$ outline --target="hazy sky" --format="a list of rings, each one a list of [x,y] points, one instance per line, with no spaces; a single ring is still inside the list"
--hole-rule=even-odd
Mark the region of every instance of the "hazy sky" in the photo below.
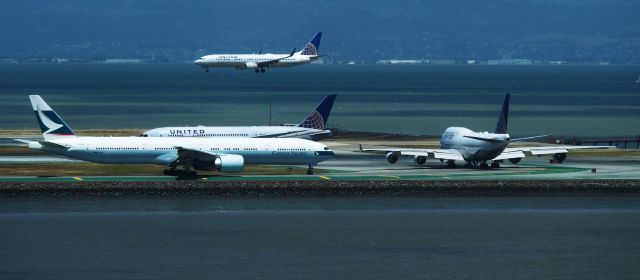
[[[316,31],[325,32],[320,51],[338,60],[372,60],[394,58],[421,58],[486,59],[516,57],[553,60],[609,60],[617,62],[640,60],[640,1],[636,0],[523,0],[397,1],[375,0],[311,1],[276,0],[272,1],[242,0],[216,1],[125,0],[4,0],[0,12],[0,33],[3,37],[0,47],[0,57],[74,57],[96,59],[111,57],[147,57],[152,55],[174,59],[191,59],[202,54],[214,52],[254,52],[262,48],[271,52],[287,52],[294,47],[301,48]]]

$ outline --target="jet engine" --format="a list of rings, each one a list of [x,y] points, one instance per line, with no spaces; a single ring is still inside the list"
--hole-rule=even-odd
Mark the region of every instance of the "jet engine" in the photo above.
[[[392,164],[397,162],[398,160],[398,156],[397,154],[393,152],[388,152],[385,157],[388,162]]]
[[[414,156],[414,160],[418,165],[422,165],[426,163],[427,157],[425,156]]]
[[[258,66],[256,62],[246,62],[245,65],[246,68],[258,68]]]
[[[242,172],[244,167],[244,158],[239,155],[220,155],[213,161],[207,161],[197,160],[193,162],[193,168],[197,170],[203,170],[208,171],[217,170],[221,172]]]
[[[556,162],[561,163],[565,160],[567,155],[565,154],[567,153],[557,153],[553,155],[553,158]]]
[[[511,162],[513,164],[517,164],[523,159],[521,158],[510,158],[509,160],[508,158],[509,162]]]

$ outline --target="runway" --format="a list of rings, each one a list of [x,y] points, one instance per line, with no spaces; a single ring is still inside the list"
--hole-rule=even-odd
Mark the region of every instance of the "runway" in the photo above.
[[[319,164],[315,175],[284,174],[268,175],[247,175],[225,174],[203,175],[190,179],[209,181],[282,181],[327,180],[341,181],[352,180],[537,180],[560,179],[640,179],[640,167],[637,163],[638,159],[634,157],[621,158],[615,157],[587,157],[569,158],[562,164],[550,164],[547,157],[534,157],[526,158],[517,165],[506,163],[499,168],[484,170],[478,169],[452,168],[446,168],[438,161],[429,161],[426,165],[418,166],[409,158],[403,158],[394,164],[390,164],[384,159],[384,155],[376,154],[368,154],[344,150],[336,150],[336,158]],[[0,176],[0,182],[62,182],[85,181],[150,181],[155,182],[180,180],[185,179],[173,176],[78,176]],[[26,156],[20,157],[0,157],[0,165],[13,164],[23,169],[31,162],[58,164],[66,162],[79,162],[58,157],[38,156]],[[158,166],[158,174],[162,173],[162,167]]]

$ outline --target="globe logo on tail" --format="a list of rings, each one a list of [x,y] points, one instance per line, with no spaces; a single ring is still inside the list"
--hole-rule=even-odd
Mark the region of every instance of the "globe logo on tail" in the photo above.
[[[309,43],[304,49],[301,53],[303,55],[313,55],[313,56],[317,55],[317,50],[315,46],[311,43]]]
[[[318,111],[315,111],[309,115],[303,122],[300,126],[302,127],[311,128],[322,130],[324,130],[324,120],[322,116]]]

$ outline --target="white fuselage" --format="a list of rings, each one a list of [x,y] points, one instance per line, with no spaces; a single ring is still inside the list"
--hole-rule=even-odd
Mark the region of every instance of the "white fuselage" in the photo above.
[[[136,137],[65,137],[47,141],[62,146],[66,148],[44,145],[37,142],[31,142],[28,147],[40,150],[90,162],[122,164],[152,164],[165,165],[176,159],[177,147],[221,155],[239,155],[243,157],[245,164],[277,164],[290,165],[309,164],[313,165],[333,157],[333,152],[325,145],[311,141],[293,138],[289,139],[219,138],[198,138],[194,137],[182,138]]]
[[[262,67],[286,67],[307,64],[315,60],[318,56],[303,55],[298,52],[289,57],[289,54],[213,54],[204,56],[194,62],[196,64],[204,68],[215,67],[234,67],[238,69],[255,68],[263,68],[257,65],[262,63],[280,59],[281,60]]]
[[[331,130],[322,130],[311,128],[307,128],[295,126],[234,126],[215,127],[205,126],[197,126],[193,127],[165,127],[152,129],[144,132],[141,136],[150,137],[233,137],[254,138],[258,137],[267,138],[298,138],[312,140],[316,140],[331,136]]]
[[[478,161],[480,162],[490,160],[496,157],[502,153],[508,145],[510,138],[508,134],[499,134],[484,132],[475,132],[466,128],[460,127],[448,127],[442,135],[440,142],[442,149],[454,149],[461,153],[465,161]],[[491,139],[491,141],[483,140],[478,139]],[[477,139],[471,138],[469,137],[476,137]]]

